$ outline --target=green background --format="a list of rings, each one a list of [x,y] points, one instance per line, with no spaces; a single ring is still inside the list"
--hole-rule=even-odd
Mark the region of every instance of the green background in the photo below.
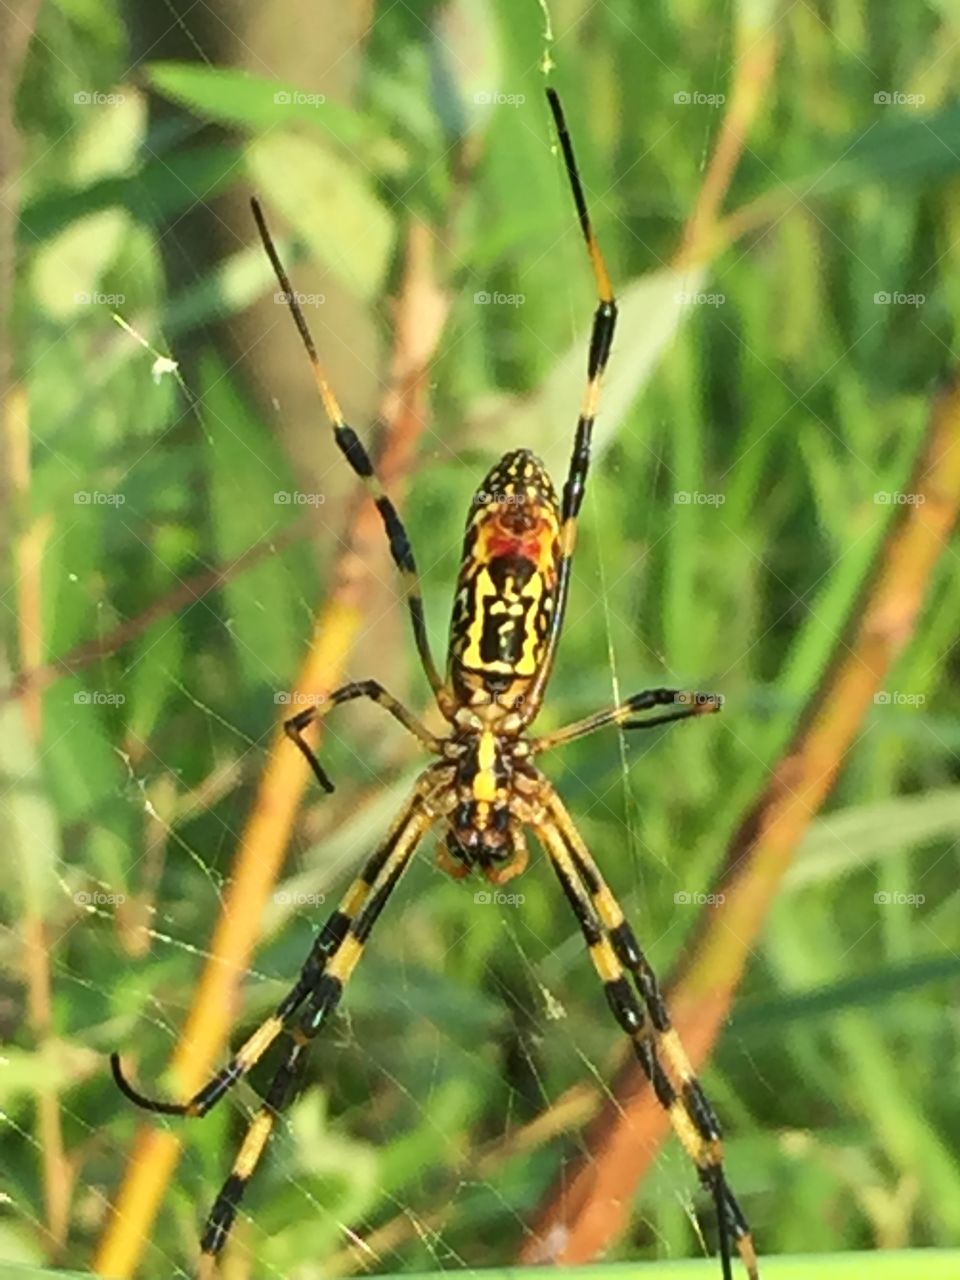
[[[204,958],[283,692],[291,687],[342,540],[352,482],[320,415],[303,355],[256,242],[244,200],[256,188],[264,202],[346,412],[366,440],[388,377],[392,311],[412,219],[438,228],[437,277],[452,306],[431,376],[431,409],[403,510],[421,563],[433,648],[442,654],[464,518],[474,488],[502,450],[534,447],[560,481],[573,430],[593,292],[542,94],[546,58],[568,113],[598,233],[623,301],[560,659],[540,726],[556,726],[643,687],[674,684],[723,692],[725,715],[630,739],[613,731],[568,748],[546,765],[662,974],[678,960],[697,915],[675,895],[706,892],[737,819],[763,784],[842,631],[876,549],[903,493],[936,385],[957,366],[960,12],[954,4],[636,5],[625,0],[187,9],[64,1],[43,5],[12,104],[22,148],[11,359],[29,406],[31,486],[8,510],[15,530],[46,529],[40,619],[43,660],[62,658],[160,603],[159,617],[135,639],[89,665],[69,662],[42,695],[42,739],[33,741],[20,700],[2,704],[4,915],[0,1156],[10,1197],[0,1220],[0,1259],[87,1267],[142,1119],[114,1091],[104,1054],[120,1047],[146,1089],[160,1088]],[[960,1079],[956,623],[960,589],[953,546],[945,550],[917,631],[870,715],[767,923],[704,1081],[725,1125],[730,1175],[764,1255],[955,1245],[960,1233]],[[347,1238],[405,1214],[422,1228],[375,1260],[375,1271],[408,1272],[510,1263],[530,1213],[580,1140],[569,1134],[512,1157],[507,1141],[577,1085],[603,1097],[622,1048],[571,917],[540,857],[512,887],[525,901],[498,909],[437,872],[428,848],[396,894],[294,1106],[251,1188],[233,1241],[242,1275],[318,1276]],[[338,794],[309,793],[278,891],[335,898],[403,797],[420,756],[377,708],[349,708],[332,721],[322,754]],[[727,106],[675,95],[729,95],[738,58],[772,27],[779,53],[723,207],[749,214],[704,273],[670,271]],[[247,1085],[200,1124],[177,1124],[187,1149],[165,1198],[141,1274],[162,1277],[192,1267],[201,1220],[227,1169],[257,1095]],[[614,1259],[662,1261],[701,1254],[693,1212],[713,1240],[711,1210],[673,1139],[638,1192]],[[325,907],[275,901],[236,1008],[235,1045],[287,989]],[[376,677],[417,709],[427,700],[394,580],[380,560],[373,603],[348,675]],[[46,1244],[36,1096],[52,1088],[60,1098],[65,1147],[76,1168],[67,1245],[55,1259]],[[42,916],[50,948],[53,1036],[41,1047],[25,1024],[21,919]],[[270,554],[174,610],[161,606],[171,592],[261,542]],[[4,580],[8,675],[20,668],[18,571]],[[110,319],[114,310],[180,370],[152,378],[153,357]],[[276,494],[311,494],[317,521],[285,535],[305,508]]]

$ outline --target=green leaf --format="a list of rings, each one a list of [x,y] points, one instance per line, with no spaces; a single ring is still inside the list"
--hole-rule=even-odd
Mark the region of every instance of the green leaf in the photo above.
[[[290,84],[241,70],[200,66],[194,63],[156,62],[147,68],[148,79],[158,93],[188,107],[203,118],[223,124],[261,131],[303,124],[320,131],[352,154],[354,160],[372,168],[395,168],[404,158],[404,151],[351,109],[320,94],[304,91]]]
[[[201,364],[203,421],[214,446],[207,453],[210,471],[210,498],[219,558],[223,562],[246,551],[253,541],[280,530],[300,508],[290,503],[289,467],[279,446],[238,395],[220,362],[208,356]],[[290,672],[294,670],[301,643],[302,615],[285,574],[278,571],[277,561],[266,561],[227,581],[222,588],[228,607],[228,623],[238,662],[252,685],[283,691]],[[276,710],[270,703],[267,724]]]
[[[625,286],[618,298],[619,317],[612,358],[607,372],[594,437],[594,448],[599,454],[612,441],[629,408],[646,385],[688,309],[687,299],[699,290],[704,273],[698,269],[679,272],[669,268],[647,274]],[[492,410],[488,400],[482,417],[469,425],[470,436],[488,442],[491,451],[508,448],[510,442],[520,441],[537,452],[554,478],[564,476],[568,464],[573,430],[585,387],[589,330],[584,330],[556,363],[535,394],[521,400],[498,398]]]
[[[812,824],[784,881],[784,891],[793,891],[814,884],[832,881],[884,858],[944,836],[960,836],[960,788],[946,788],[913,796],[905,796],[868,805],[854,806],[819,818]]]
[[[138,151],[143,142],[147,116],[147,103],[144,95],[125,85],[117,103],[100,106],[93,104],[89,110],[78,114],[83,116],[72,159],[69,175],[76,181],[91,182],[100,178],[121,174],[135,163]]]
[[[234,183],[242,171],[237,168],[241,151],[231,145],[199,146],[149,161],[129,177],[104,179],[80,188],[57,187],[24,205],[18,229],[22,244],[28,248],[58,233],[81,217],[119,206],[147,225],[156,225],[194,205],[201,198],[208,200]]]
[[[52,318],[61,322],[88,312],[91,307],[102,306],[112,309],[123,306],[122,295],[103,294],[98,289],[100,279],[113,260],[129,227],[129,216],[116,209],[105,210],[76,220],[51,241],[41,246],[33,265],[32,282],[37,300]]]
[[[869,183],[880,183],[914,191],[927,184],[942,181],[960,169],[960,107],[952,106],[932,116],[912,112],[908,115],[893,107],[877,104],[877,118],[853,137],[844,137],[817,168],[786,182],[777,181],[772,189],[750,204],[750,209],[772,219],[781,211],[793,207],[799,198],[804,201],[854,192]]]
[[[840,982],[793,994],[781,993],[773,1000],[758,1000],[741,1005],[731,1017],[731,1029],[735,1035],[751,1032],[759,1036],[780,1035],[785,1024],[808,1019],[828,1017],[856,1006],[874,1005],[899,994],[916,990],[927,985],[956,978],[960,971],[960,957],[951,955],[901,966],[891,966]]]
[[[55,809],[43,784],[43,772],[25,717],[22,703],[11,701],[0,707],[0,776],[3,780],[5,797],[1,830],[8,868],[17,868],[20,891],[18,909],[42,919],[59,894],[57,865],[62,853],[59,828]]]
[[[35,1100],[42,1092],[58,1092],[70,1089],[79,1079],[91,1074],[102,1061],[99,1055],[70,1041],[58,1041],[50,1039],[39,1052],[6,1047],[4,1054],[4,1067],[0,1082],[0,1100],[6,1112],[15,1112],[25,1100]],[[3,1269],[0,1274],[7,1275]]]
[[[960,169],[960,107],[952,106],[932,116],[912,111],[899,111],[894,107],[876,104],[877,120],[851,141],[847,139],[837,148],[837,156],[817,172],[792,185],[817,196],[830,195],[854,189],[869,181],[900,185],[942,179]]]
[[[368,299],[379,293],[394,244],[395,228],[392,218],[357,165],[344,160],[307,139],[283,133],[276,133],[253,142],[248,149],[248,162],[254,185],[278,206],[315,257],[325,265],[356,294]]]

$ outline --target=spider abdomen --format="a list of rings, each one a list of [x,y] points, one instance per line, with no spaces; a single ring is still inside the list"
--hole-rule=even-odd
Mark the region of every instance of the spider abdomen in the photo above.
[[[451,626],[449,673],[455,696],[469,702],[478,693],[503,704],[518,705],[541,664],[555,604],[560,556],[560,522],[555,489],[540,460],[527,449],[506,454],[486,477],[475,494],[467,524]]]

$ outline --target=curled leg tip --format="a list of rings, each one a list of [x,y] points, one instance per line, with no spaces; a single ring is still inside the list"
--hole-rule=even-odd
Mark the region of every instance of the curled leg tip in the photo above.
[[[170,1103],[150,1098],[138,1091],[128,1080],[123,1070],[119,1054],[115,1051],[110,1054],[111,1071],[116,1085],[128,1100],[141,1109],[158,1114],[182,1116],[192,1114],[190,1105]]]

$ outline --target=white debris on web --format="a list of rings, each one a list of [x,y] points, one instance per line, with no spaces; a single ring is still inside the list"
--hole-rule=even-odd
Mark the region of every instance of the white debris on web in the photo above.
[[[112,318],[116,324],[150,354],[154,357],[151,369],[151,376],[155,385],[159,385],[165,376],[173,376],[190,403],[195,408],[193,398],[179,370],[179,363],[170,356],[158,350],[148,340],[117,312],[112,312]]]
[[[151,368],[151,375],[155,383],[158,384],[166,374],[175,373],[179,370],[178,362],[167,356],[161,355],[157,355]]]
[[[558,1021],[563,1019],[567,1016],[566,1011],[563,1005],[552,993],[545,985],[539,984],[540,990],[544,1000],[545,1010],[545,1015],[549,1021]]]
[[[145,337],[141,334],[118,313],[113,312],[111,317],[117,325],[137,342],[154,357],[152,372],[155,382],[159,382],[162,376],[167,373],[175,373],[178,369],[178,362],[154,348]]]
[[[538,0],[544,19],[544,29],[543,33],[544,45],[540,62],[540,71],[546,76],[556,65],[553,59],[551,49],[554,39],[551,17],[547,0]]]

